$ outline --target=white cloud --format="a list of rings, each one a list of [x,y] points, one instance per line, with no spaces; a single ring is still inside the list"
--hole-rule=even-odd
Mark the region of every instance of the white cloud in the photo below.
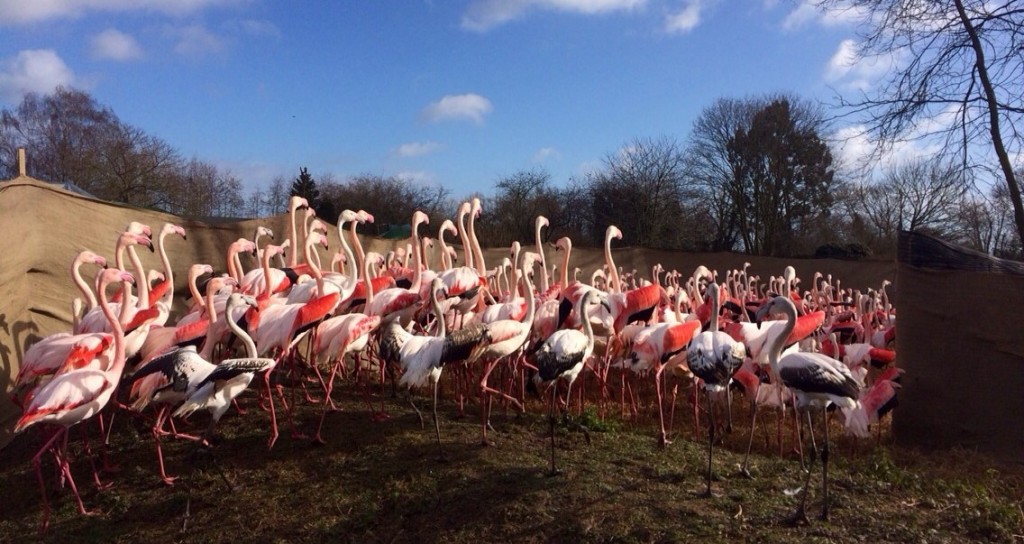
[[[132,36],[114,29],[108,29],[93,37],[90,44],[91,56],[96,59],[104,59],[118,61],[126,61],[138,59],[143,56],[142,49]]]
[[[670,33],[685,33],[690,31],[696,27],[701,21],[701,13],[703,6],[701,0],[691,0],[686,3],[684,8],[678,12],[667,16],[665,22],[665,30]]]
[[[423,110],[422,115],[427,121],[434,122],[449,119],[467,119],[481,125],[485,116],[493,110],[493,105],[487,98],[473,93],[458,95],[447,95],[438,101],[430,104]]]
[[[864,9],[846,5],[836,5],[830,8],[820,8],[816,6],[817,0],[802,0],[799,5],[788,14],[783,21],[782,26],[784,30],[794,30],[812,23],[817,23],[826,27],[832,27],[859,23],[866,19],[867,13]]]
[[[414,157],[427,155],[439,151],[444,148],[443,144],[431,141],[425,142],[412,142],[401,145],[393,151],[393,154],[399,157],[404,158]]]
[[[556,159],[562,157],[556,148],[550,147],[545,147],[538,150],[534,155],[531,162],[538,163],[544,162],[550,159]]]
[[[832,143],[832,150],[838,158],[841,165],[856,169],[866,168],[868,172],[878,172],[892,167],[899,163],[918,158],[927,158],[934,157],[941,147],[941,143],[933,138],[922,137],[928,130],[928,126],[923,126],[905,139],[895,142],[882,153],[878,153],[877,141],[867,133],[867,127],[863,125],[852,125],[838,129],[829,139]],[[935,123],[939,125],[948,113],[943,113],[923,124]]]
[[[858,45],[853,39],[848,39],[841,42],[827,64],[824,77],[829,82],[843,88],[865,91],[869,89],[882,77],[889,73],[896,66],[896,59],[893,55],[861,57],[858,51]]]
[[[170,32],[178,40],[173,49],[178,54],[191,57],[198,57],[222,53],[226,48],[225,41],[208,30],[202,25],[196,24],[174,29]]]
[[[49,93],[59,85],[69,86],[75,83],[75,75],[53,49],[43,49],[39,50],[22,50],[14,57],[0,61],[0,99],[10,103],[18,102],[28,92]]]
[[[825,78],[830,81],[838,80],[848,74],[853,66],[858,62],[859,56],[856,49],[856,42],[852,39],[846,39],[841,42],[837,50],[829,60]]]
[[[629,11],[643,6],[647,0],[473,0],[463,14],[461,25],[464,29],[481,32],[522,17],[531,10],[545,10],[590,15],[619,11]]]
[[[60,19],[79,17],[91,12],[156,12],[176,16],[188,15],[210,7],[241,4],[246,0],[148,0],[144,1],[134,0],[0,0],[0,26],[21,24]]]

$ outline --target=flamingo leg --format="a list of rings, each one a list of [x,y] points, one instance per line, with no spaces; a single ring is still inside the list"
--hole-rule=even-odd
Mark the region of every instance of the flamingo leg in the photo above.
[[[333,388],[333,382],[340,363],[340,358],[339,361],[332,365],[332,370],[329,379],[325,385],[325,398],[323,404],[321,418],[315,435],[313,439],[314,442],[322,445],[326,443],[321,436],[321,432],[324,421],[329,408],[332,404],[331,395]]]
[[[270,374],[273,370],[273,368],[266,370],[264,377],[265,387],[269,403],[269,408],[271,419],[271,435],[268,441],[268,449],[272,449],[279,435],[272,391],[271,392]]]
[[[822,510],[819,518],[824,521],[828,521],[830,514],[830,501],[828,475],[829,458],[830,454],[829,441],[829,430],[827,408],[827,404],[822,410],[823,415],[824,437],[824,441],[823,448],[821,452],[823,481],[823,501]]]
[[[70,468],[70,463],[67,456],[67,444],[68,434],[65,429],[63,435],[63,439],[57,455],[60,468],[75,497],[80,513],[87,516],[94,514],[86,510],[76,486]]]
[[[152,430],[152,434],[154,438],[157,451],[160,475],[162,482],[168,486],[173,485],[176,477],[168,477],[165,471],[165,464],[162,451],[161,438],[161,427],[168,411],[170,407],[165,405],[159,410],[157,417],[157,421]]]
[[[43,517],[40,528],[40,533],[45,533],[48,528],[51,512],[45,486],[45,480],[42,474],[41,463],[40,457],[46,452],[51,450],[58,439],[67,432],[67,428],[61,427],[46,441],[41,449],[32,457],[32,464],[34,468],[42,497]],[[59,457],[55,456],[60,465]]]
[[[801,500],[795,513],[787,520],[793,525],[809,523],[806,513],[806,504],[812,470],[811,472],[810,466],[816,463],[817,451],[813,441],[813,429],[810,425],[810,413],[808,410],[808,432],[811,436],[812,444],[809,463],[805,464],[801,453],[801,468],[805,473],[805,478],[801,494]],[[800,426],[801,419],[799,416],[799,409],[797,409],[797,421]]]
[[[447,460],[442,449],[440,436],[438,415],[437,414],[438,384],[440,380],[436,379],[433,384],[433,420],[435,427],[435,432],[437,443],[439,456],[438,460],[441,462],[446,462]]]
[[[710,498],[714,496],[712,490],[712,468],[713,446],[715,435],[714,408],[712,404],[711,391],[706,388],[705,390],[708,407],[708,442],[707,459],[706,486],[706,491],[699,495],[704,498]]]
[[[91,444],[89,440],[85,425],[80,428],[82,436],[84,450],[90,464],[95,484],[98,489],[106,489],[112,486],[112,483],[104,483],[100,478],[99,474],[91,448]]]
[[[754,433],[756,428],[757,415],[758,411],[757,393],[760,393],[759,387],[756,391],[754,400],[752,403],[752,415],[750,431],[747,448],[745,453],[743,462],[739,473],[749,479],[753,478],[748,468],[748,463],[754,437]]]
[[[498,363],[498,359],[487,363],[480,381],[481,416],[482,430],[482,445],[487,446],[494,445],[487,440],[487,427],[489,426],[490,404],[491,397],[489,395],[490,388],[487,385],[488,379],[491,373]]]
[[[546,475],[550,477],[560,474],[556,467],[555,454],[555,424],[556,420],[555,413],[555,409],[557,402],[557,381],[551,385],[551,402],[549,412],[549,429],[551,449],[550,450],[550,458],[551,464],[549,472]]]
[[[666,447],[670,442],[667,438],[667,433],[665,423],[663,401],[662,389],[661,389],[663,365],[659,365],[655,372],[655,383],[659,415],[660,431],[659,446]]]

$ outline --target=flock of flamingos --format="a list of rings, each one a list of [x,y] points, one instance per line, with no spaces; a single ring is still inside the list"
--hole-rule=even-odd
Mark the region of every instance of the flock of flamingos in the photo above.
[[[662,375],[692,380],[694,429],[707,417],[707,495],[711,495],[712,456],[717,433],[731,428],[732,390],[740,391],[752,405],[748,457],[759,408],[793,409],[797,444],[803,445],[804,422],[811,437],[811,463],[817,462],[812,414],[822,413],[823,518],[828,518],[829,419],[839,420],[847,433],[863,437],[895,403],[900,371],[894,365],[895,314],[883,286],[864,292],[840,289],[839,281],[816,273],[805,291],[791,266],[765,282],[741,269],[718,274],[701,265],[689,276],[655,266],[649,278],[617,269],[610,245],[622,232],[610,225],[605,238],[605,267],[594,272],[587,284],[570,271],[571,240],[557,240],[562,262],[548,267],[540,241],[546,218],[536,217],[536,252],[517,242],[498,266],[488,269],[473,228],[481,208],[477,198],[460,206],[456,222],[445,220],[435,241],[418,233],[429,218],[419,211],[413,215],[410,244],[387,256],[363,251],[356,229],[373,215],[345,210],[337,220],[342,250],[323,268],[317,246],[328,247],[327,230],[302,198],[291,197],[291,235],[280,245],[259,242],[274,233],[260,226],[253,240],[239,239],[227,248],[228,272],[197,285],[201,277],[214,273],[210,264],[191,264],[187,271],[191,300],[186,311],[170,322],[175,272],[164,249],[168,237],[187,236],[181,227],[167,223],[157,232],[134,221],[117,237],[114,264],[88,250],[76,255],[71,266],[71,278],[82,294],[74,302],[74,330],[45,337],[26,351],[12,396],[23,412],[15,430],[47,429],[43,446],[32,460],[43,497],[43,530],[51,517],[40,460],[50,453],[85,514],[69,465],[68,428],[93,418],[108,433],[116,413],[155,413],[152,428],[162,481],[170,485],[175,480],[165,472],[160,439],[169,436],[194,440],[211,449],[217,423],[241,395],[256,378],[261,406],[271,414],[270,448],[278,437],[276,403],[290,419],[297,394],[322,406],[323,414],[312,439],[320,442],[324,419],[334,408],[331,389],[339,376],[369,384],[371,372],[406,389],[432,386],[434,431],[443,458],[437,412],[438,382],[445,368],[456,374],[455,395],[479,394],[482,441],[486,444],[493,400],[523,410],[528,389],[549,398],[550,472],[556,474],[555,412],[568,411],[585,397],[581,389],[573,401],[573,382],[584,371],[594,376],[606,401],[610,375],[622,374],[622,410],[636,409],[631,382],[654,378],[660,421],[659,442],[666,445],[665,405],[669,389]],[[174,420],[207,411],[210,424],[200,437],[178,432]],[[154,248],[154,240],[164,269],[145,271],[134,247]],[[424,255],[436,242],[440,247],[440,270],[428,268]],[[803,495],[793,520],[804,520],[810,471],[807,467]],[[461,238],[463,265],[445,239],[447,232]],[[261,266],[245,272],[239,253],[256,255]],[[98,268],[92,285],[81,276],[86,264]],[[319,400],[309,393],[321,387]]]

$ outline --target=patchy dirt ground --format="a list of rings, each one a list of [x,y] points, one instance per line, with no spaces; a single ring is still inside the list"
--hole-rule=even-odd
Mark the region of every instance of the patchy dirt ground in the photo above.
[[[245,416],[231,411],[220,424],[221,441],[211,454],[188,441],[165,441],[168,471],[181,477],[171,488],[157,479],[155,448],[143,425],[119,414],[109,453],[120,471],[103,475],[113,486],[97,491],[73,429],[73,472],[92,516],[81,516],[69,491],[59,491],[51,456],[42,464],[55,514],[49,532],[39,537],[40,495],[30,460],[42,439],[30,431],[0,452],[0,541],[103,542],[489,542],[680,542],[695,539],[758,541],[903,542],[1024,541],[1024,466],[1020,461],[999,461],[966,451],[921,452],[867,440],[840,439],[834,446],[831,467],[833,510],[830,522],[813,519],[820,507],[820,464],[811,477],[810,525],[793,527],[785,522],[798,500],[791,492],[803,483],[796,454],[780,457],[775,438],[776,414],[764,415],[756,436],[752,480],[738,475],[748,428],[744,401],[736,400],[736,428],[715,451],[715,490],[719,497],[702,498],[707,443],[696,441],[684,397],[680,397],[671,444],[663,449],[656,444],[656,411],[623,419],[618,403],[604,405],[605,418],[592,403],[576,419],[590,428],[590,444],[582,433],[560,424],[557,433],[559,476],[547,477],[549,449],[547,421],[541,401],[531,400],[524,415],[495,405],[491,448],[480,446],[480,420],[476,402],[468,402],[461,417],[447,381],[440,408],[443,453],[448,461],[440,463],[426,399],[419,397],[426,419],[426,429],[406,401],[383,397],[390,417],[374,422],[360,389],[346,385],[334,391],[340,410],[327,415],[324,447],[290,436],[286,422],[276,447],[266,450],[270,415],[259,408],[252,390],[244,396]],[[319,407],[299,402],[295,408],[298,429],[312,433],[319,418]],[[200,430],[206,421],[201,417],[193,424]]]

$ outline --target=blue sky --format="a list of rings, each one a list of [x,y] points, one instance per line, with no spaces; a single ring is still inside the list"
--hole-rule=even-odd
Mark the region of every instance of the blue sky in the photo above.
[[[0,107],[15,106],[26,91],[46,92],[61,84],[84,89],[127,122],[165,140],[187,157],[194,156],[230,170],[250,188],[266,186],[276,174],[293,178],[304,165],[315,175],[330,172],[339,178],[362,173],[403,176],[413,182],[444,185],[458,198],[474,191],[490,194],[496,180],[523,169],[544,168],[557,186],[601,166],[603,160],[634,139],[669,137],[685,142],[695,118],[718,97],[740,97],[783,91],[826,101],[838,90],[866,88],[885,70],[864,62],[854,64],[855,27],[850,13],[820,14],[806,3],[790,1],[642,0],[392,0],[326,2],[249,0],[0,0]],[[867,142],[850,143],[844,153],[859,154]]]

